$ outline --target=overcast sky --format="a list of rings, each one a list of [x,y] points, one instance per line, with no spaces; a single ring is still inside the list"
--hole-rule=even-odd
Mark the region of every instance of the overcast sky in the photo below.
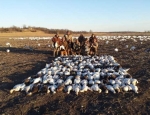
[[[1,0],[0,3],[0,27],[9,27],[14,25],[17,26],[21,27],[24,25],[28,26],[45,27],[51,29],[68,29],[76,31],[84,31],[82,30],[88,31],[92,30],[93,31],[108,31],[106,32],[113,31],[146,31],[150,30],[150,0]]]

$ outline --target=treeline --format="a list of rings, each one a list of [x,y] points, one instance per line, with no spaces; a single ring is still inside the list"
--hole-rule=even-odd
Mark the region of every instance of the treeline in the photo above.
[[[22,28],[14,26],[10,27],[6,28],[8,27],[2,27],[0,28],[0,32],[2,33],[15,32],[13,31],[18,32],[22,32],[24,30]]]
[[[58,31],[59,34],[63,34],[67,32],[65,31],[70,31],[72,33],[76,34],[83,33],[84,34],[89,32],[85,31],[74,31],[66,29],[51,29],[40,27],[31,27],[35,30],[39,30],[49,34],[56,34]]]
[[[59,34],[63,34],[67,32],[65,31],[68,31],[68,29],[50,29],[42,27],[35,27],[27,26],[29,27],[23,26],[22,28],[15,26],[11,26],[13,27],[1,27],[0,29],[0,33],[6,33],[17,32],[21,32],[28,31],[33,32],[42,31],[49,34],[56,34],[58,31]],[[81,34],[89,33],[86,31],[75,31],[69,30],[70,32],[76,34],[78,34],[83,33]]]

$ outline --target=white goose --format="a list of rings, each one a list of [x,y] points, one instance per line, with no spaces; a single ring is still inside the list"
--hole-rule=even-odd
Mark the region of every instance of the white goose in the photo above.
[[[73,92],[74,90],[77,96],[80,91],[81,89],[81,86],[77,84],[73,84]]]
[[[80,76],[77,75],[75,79],[74,80],[74,84],[79,84],[81,81]]]
[[[18,84],[13,87],[10,91],[10,93],[13,93],[14,91],[18,92],[16,91],[23,91],[25,87],[25,84],[23,82],[22,84]]]
[[[138,93],[138,87],[134,85],[130,84],[130,85],[132,89],[135,93]]]
[[[50,89],[54,95],[56,92],[56,90],[57,86],[55,85],[51,85],[47,87],[49,88],[47,89]]]
[[[115,94],[116,92],[113,87],[112,85],[106,85],[107,89],[113,93]]]
[[[84,84],[81,89],[80,92],[84,92],[90,90],[92,90],[85,84]]]
[[[70,91],[74,89],[73,88],[72,85],[68,85],[67,88],[67,94],[70,94]]]
[[[102,90],[99,88],[98,84],[95,84],[91,86],[91,91],[96,91],[100,93],[101,93]]]
[[[72,80],[71,79],[67,79],[64,83],[65,85],[69,85],[72,84]]]
[[[120,88],[119,84],[113,84],[113,88],[119,93],[120,92]]]
[[[42,78],[41,77],[37,77],[39,78],[36,78],[32,80],[33,84],[35,84],[41,82],[42,82]]]
[[[137,85],[138,81],[137,79],[132,78],[131,81],[131,82],[135,87]]]
[[[31,84],[27,86],[24,88],[24,90],[26,93],[27,95],[31,89],[32,89],[34,84]]]

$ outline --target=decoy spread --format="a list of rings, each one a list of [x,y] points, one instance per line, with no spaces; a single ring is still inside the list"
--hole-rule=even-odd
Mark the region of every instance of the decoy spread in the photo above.
[[[35,75],[29,77],[24,80],[23,83],[15,85],[10,91],[10,93],[12,93],[16,91],[24,91],[27,95],[31,95],[38,92],[42,92],[45,91],[46,93],[50,93],[50,92],[54,94],[58,92],[63,91],[69,94],[73,91],[74,91],[76,95],[83,92],[90,91],[95,91],[99,93],[104,92],[106,93],[111,92],[115,94],[120,92],[123,91],[134,91],[132,92],[138,93],[138,89],[137,84],[138,84],[138,80],[132,77],[128,72],[129,69],[126,69],[122,68],[120,64],[116,61],[114,57],[109,55],[97,56],[87,56],[78,55],[74,56],[63,56],[55,58],[52,62],[48,64]]]

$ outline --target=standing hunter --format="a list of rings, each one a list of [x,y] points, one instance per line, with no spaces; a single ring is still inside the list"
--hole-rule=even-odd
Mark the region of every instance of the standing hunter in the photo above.
[[[73,42],[72,36],[70,32],[71,31],[67,31],[67,32],[64,36],[64,37],[68,44],[68,47],[70,50],[72,54]],[[68,53],[70,54],[69,51]]]

